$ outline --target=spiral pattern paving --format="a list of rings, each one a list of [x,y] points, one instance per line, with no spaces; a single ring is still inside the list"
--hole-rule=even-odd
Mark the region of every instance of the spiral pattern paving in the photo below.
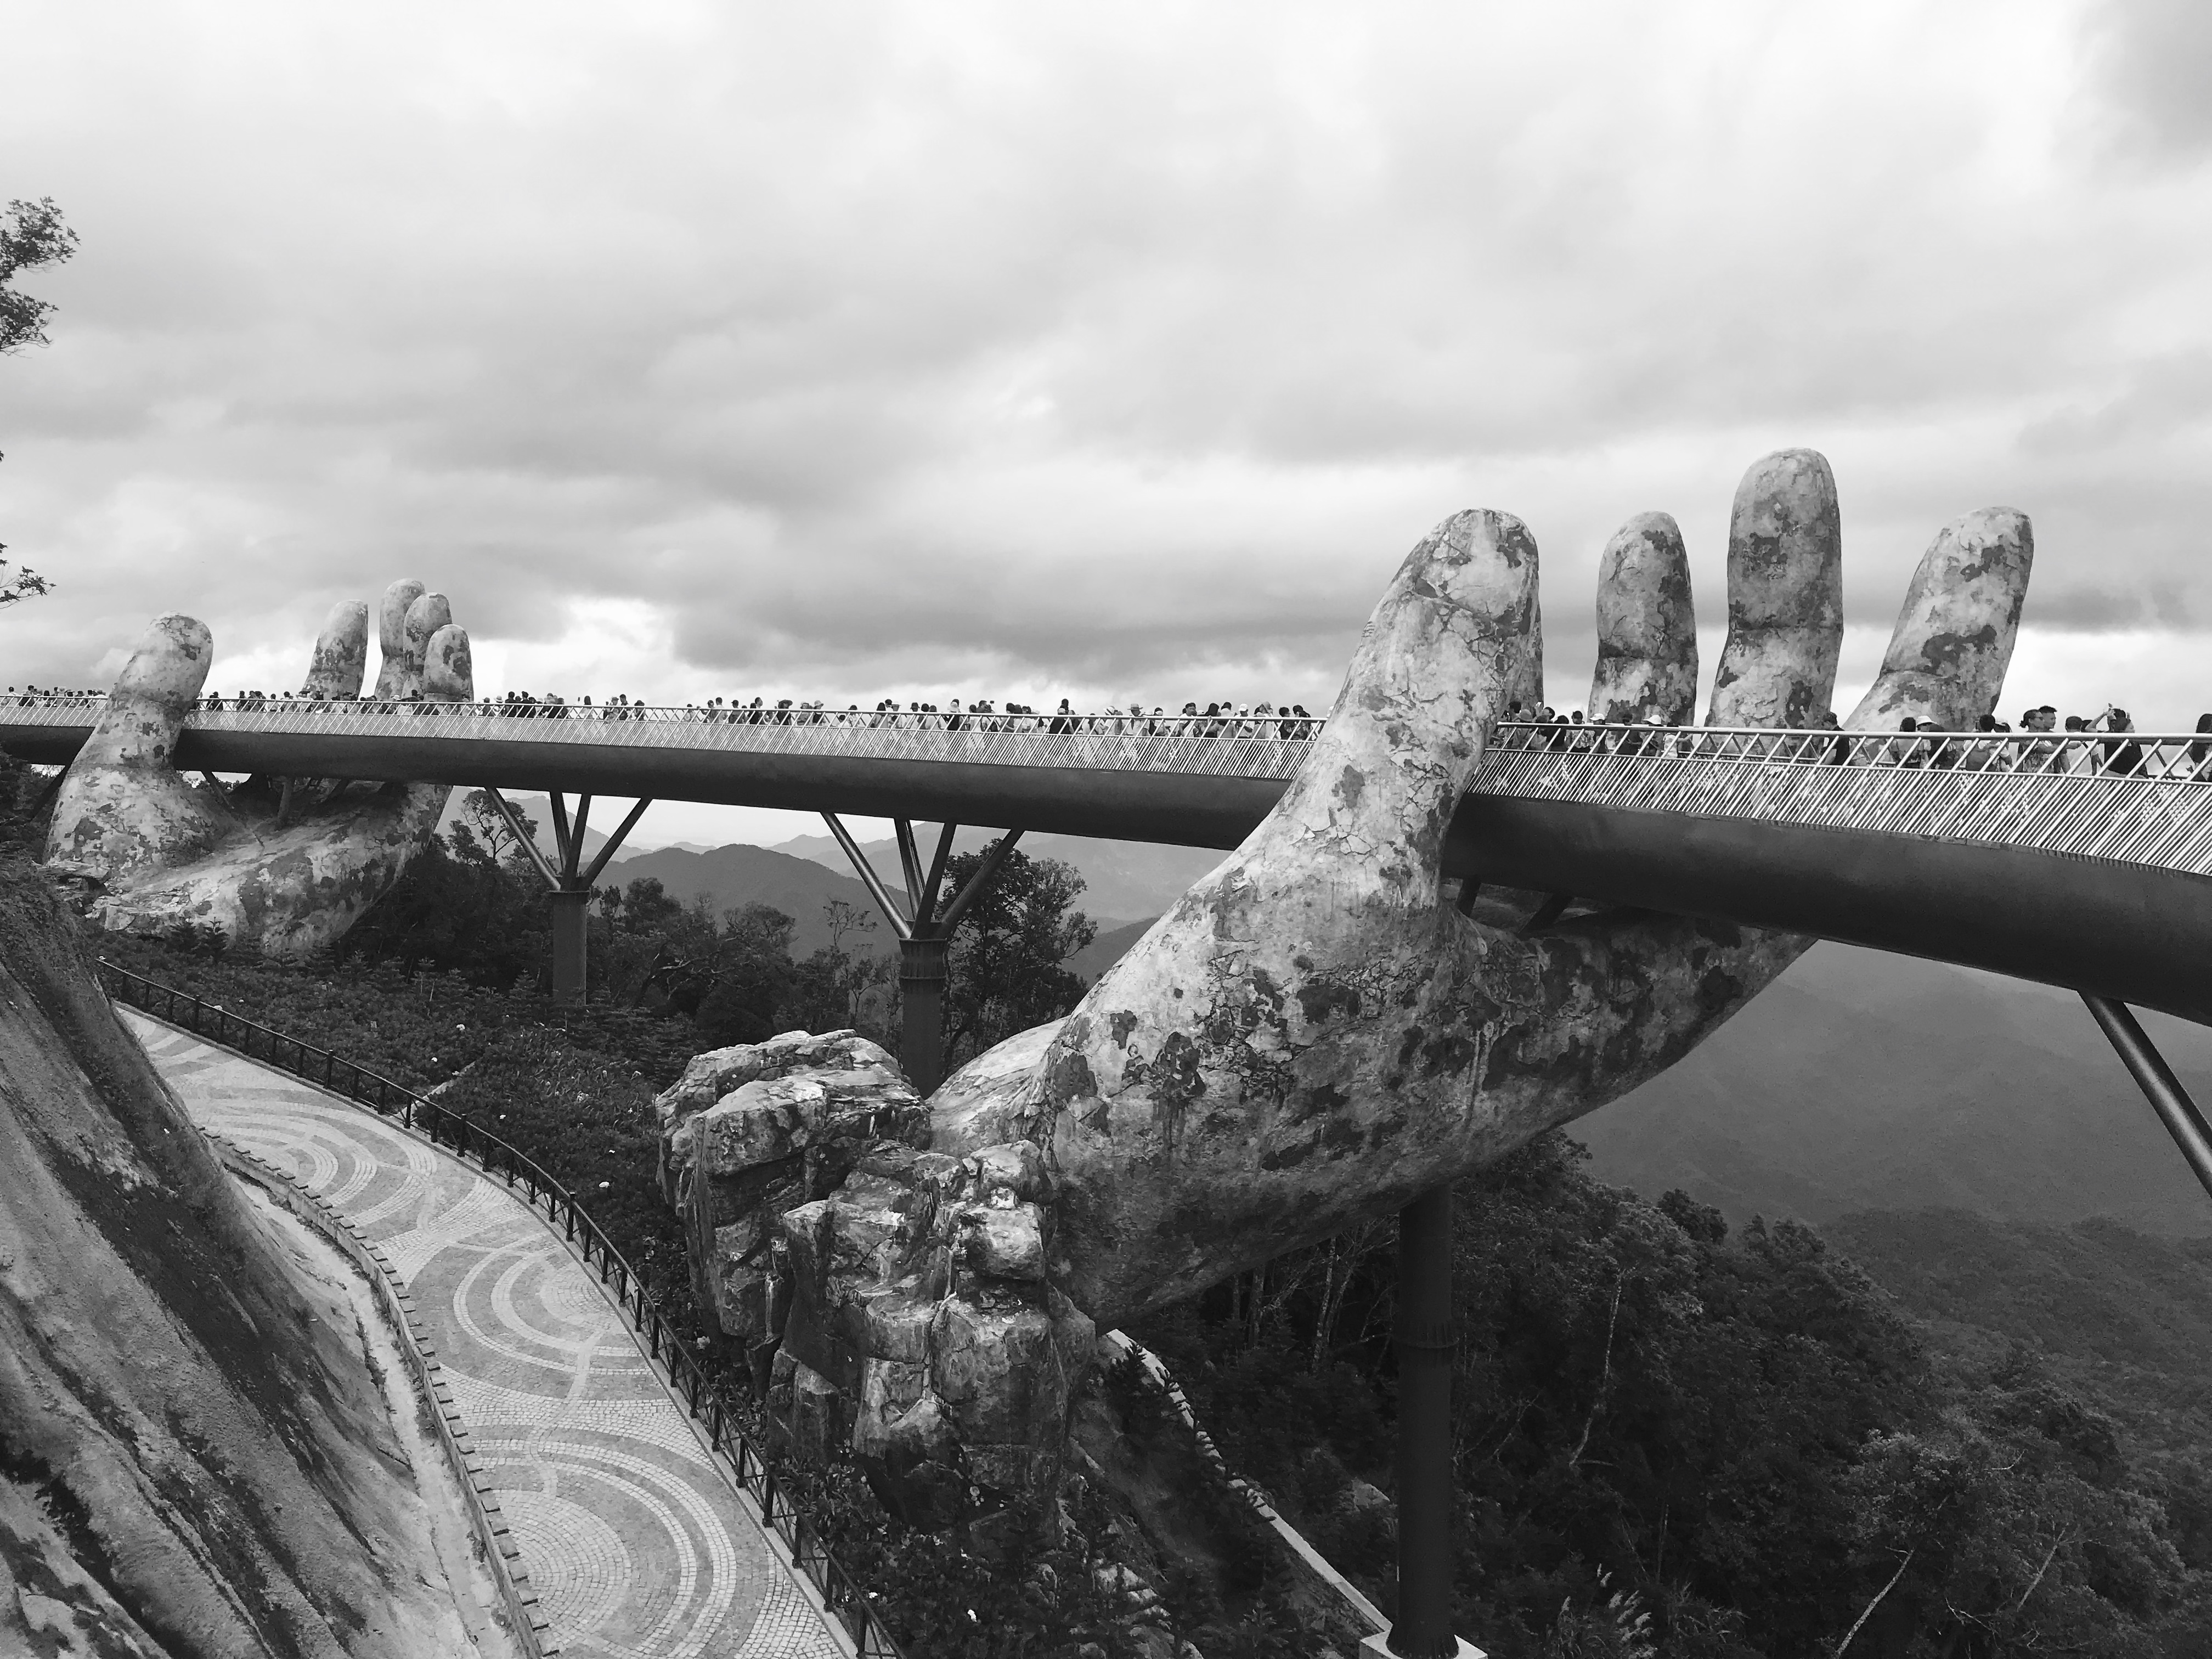
[[[134,1012],[118,1009],[198,1121],[289,1172],[380,1245],[413,1297],[520,1551],[560,1653],[604,1659],[690,1659],[690,1656],[827,1659],[848,1651],[723,1476],[599,1283],[535,1210],[444,1151],[344,1100]]]

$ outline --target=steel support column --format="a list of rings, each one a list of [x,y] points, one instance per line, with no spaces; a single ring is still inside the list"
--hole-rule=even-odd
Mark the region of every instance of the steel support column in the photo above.
[[[1396,1474],[1399,1538],[1398,1611],[1383,1650],[1401,1659],[1451,1659],[1462,1650],[1452,1629],[1451,1532],[1453,1481],[1451,1451],[1451,1388],[1455,1345],[1452,1314],[1452,1192],[1443,1182],[1405,1206],[1400,1215],[1400,1280],[1394,1331],[1399,1378]]]
[[[915,1090],[926,1097],[934,1091],[943,1079],[943,996],[946,974],[946,940],[941,937],[918,937],[901,939],[900,988],[902,1002],[901,1061]]]
[[[555,1002],[581,1003],[586,997],[588,903],[592,896],[589,889],[564,887],[548,890],[551,935],[550,989]]]

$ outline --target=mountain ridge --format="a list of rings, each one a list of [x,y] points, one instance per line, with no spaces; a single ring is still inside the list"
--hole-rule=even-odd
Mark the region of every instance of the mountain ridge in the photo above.
[[[1756,1213],[1821,1225],[1852,1211],[1960,1208],[2011,1223],[2063,1225],[2105,1214],[2138,1231],[2170,1237],[2212,1235],[2212,1200],[2200,1188],[2078,998],[2072,994],[1942,964],[1822,943],[1682,1062],[1569,1128],[1593,1152],[1593,1174],[1650,1194],[1679,1187],[1741,1224]],[[2212,1031],[2148,1012],[2142,1019],[2184,1082],[2203,1098],[2212,1088]]]

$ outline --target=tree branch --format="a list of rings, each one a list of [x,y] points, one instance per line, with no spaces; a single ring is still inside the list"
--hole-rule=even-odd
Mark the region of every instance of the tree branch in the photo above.
[[[1617,1327],[1618,1311],[1625,1286],[1630,1275],[1624,1273],[1617,1282],[1612,1300],[1600,1380],[1592,1407],[1580,1438],[1569,1460],[1567,1467],[1571,1471],[1576,1468],[1585,1451],[1597,1418],[1602,1409],[1609,1386],[1611,1354]]]
[[[2037,1571],[2011,1610],[2015,1613],[2020,1612],[2036,1588],[2039,1586],[2057,1550],[2072,1534],[2069,1528],[2053,1541]]]
[[[1901,1578],[1917,1552],[1917,1547],[1907,1551],[1890,1580],[1877,1592],[1839,1643],[1835,1651],[1834,1659],[1839,1659],[1881,1601]]]

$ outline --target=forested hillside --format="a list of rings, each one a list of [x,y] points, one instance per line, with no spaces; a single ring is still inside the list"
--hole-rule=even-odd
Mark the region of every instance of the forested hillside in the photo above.
[[[1923,1326],[1838,1247],[1795,1222],[1735,1229],[1680,1192],[1650,1201],[1590,1178],[1573,1143],[1555,1134],[1457,1188],[1455,1302],[1462,1346],[1454,1405],[1459,1481],[1458,1626],[1501,1659],[1661,1654],[1704,1659],[1832,1656],[1854,1628],[1850,1652],[1917,1659],[2040,1653],[2196,1656],[2212,1650],[2212,1488],[2200,1435],[2142,1431],[2142,1396],[2100,1387],[2065,1358],[1983,1329]],[[1388,1224],[1276,1261],[1139,1329],[1173,1360],[1231,1462],[1254,1476],[1337,1562],[1388,1595],[1390,1383],[1387,1336],[1395,1234]],[[2063,1284],[2046,1259],[2009,1268],[2000,1254],[1970,1277],[1994,1312]],[[2126,1250],[2095,1246],[2090,1294],[2127,1295]],[[2178,1330],[2143,1352],[2183,1364],[2197,1335]],[[2120,1322],[2155,1326],[2166,1307],[2155,1294]],[[2198,1248],[2148,1242],[2172,1271]],[[1876,1218],[1868,1236],[1919,1245]],[[2206,1304],[2185,1301],[2201,1334]]]
[[[1650,1193],[1680,1187],[1740,1224],[1758,1214],[1822,1223],[1857,1210],[1959,1206],[2013,1222],[2063,1224],[2101,1213],[2154,1234],[2212,1234],[2212,1207],[2075,995],[1963,969],[1823,943],[1681,1064],[1571,1128],[1591,1149],[1599,1176]],[[2199,1099],[2212,1099],[2212,1031],[2149,1013],[2143,1021]]]

